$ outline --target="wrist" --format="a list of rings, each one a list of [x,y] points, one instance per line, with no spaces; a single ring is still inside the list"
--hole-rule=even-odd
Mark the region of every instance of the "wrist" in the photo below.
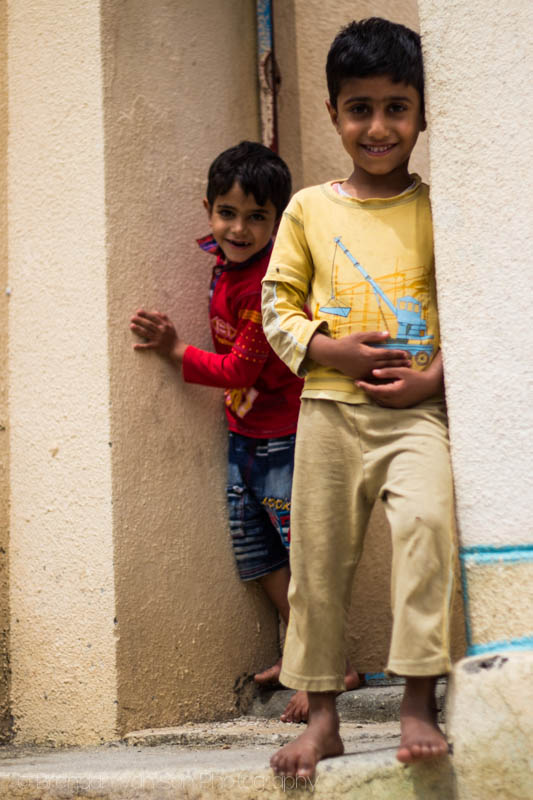
[[[184,356],[186,348],[187,350],[188,345],[181,340],[177,340],[170,352],[169,351],[168,357],[171,362],[177,366],[181,366]]]
[[[315,362],[323,366],[334,367],[336,345],[336,341],[323,333],[318,329],[313,335],[307,347],[307,355]]]
[[[423,399],[428,399],[442,391],[443,385],[443,380],[442,371],[438,369],[433,369],[429,368],[419,374],[424,377],[424,395]]]

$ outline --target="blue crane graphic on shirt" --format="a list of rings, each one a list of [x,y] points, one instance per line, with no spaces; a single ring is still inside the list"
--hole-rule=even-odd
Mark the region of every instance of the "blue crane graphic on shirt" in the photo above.
[[[342,242],[340,237],[334,237],[334,241],[369,284],[375,297],[380,311],[385,321],[381,306],[382,300],[395,317],[398,326],[396,336],[383,343],[372,345],[388,349],[402,349],[412,354],[416,363],[420,366],[427,364],[433,352],[433,335],[427,335],[427,323],[422,314],[422,302],[411,296],[404,296],[399,298],[396,306],[378,284],[345,246]],[[319,308],[321,312],[347,317],[351,310],[351,306],[341,304],[335,297],[333,292],[328,304]]]

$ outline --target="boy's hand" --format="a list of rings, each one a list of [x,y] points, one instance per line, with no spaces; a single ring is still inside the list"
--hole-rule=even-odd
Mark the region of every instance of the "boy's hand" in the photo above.
[[[155,310],[150,312],[140,308],[131,319],[130,330],[145,341],[133,345],[133,350],[154,350],[159,354],[177,363],[183,359],[183,354],[187,346],[179,337],[173,324],[167,315]]]
[[[355,379],[371,376],[374,370],[391,367],[409,368],[411,363],[409,354],[402,350],[392,350],[370,346],[370,344],[382,342],[389,338],[389,332],[358,332],[335,340],[318,331],[311,339],[308,348],[308,355],[315,361],[325,366],[331,366],[348,376]]]
[[[375,384],[360,380],[356,380],[356,385],[361,388],[376,402],[380,405],[393,408],[406,408],[416,405],[437,394],[443,388],[443,380],[442,357],[439,351],[429,368],[422,372],[404,368],[389,368],[373,370],[372,376],[386,383]]]

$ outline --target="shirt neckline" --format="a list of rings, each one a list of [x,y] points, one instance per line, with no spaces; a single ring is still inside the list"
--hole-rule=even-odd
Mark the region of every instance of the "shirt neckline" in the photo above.
[[[372,209],[388,207],[399,205],[413,200],[419,191],[422,184],[420,176],[413,172],[410,176],[413,180],[412,184],[399,194],[386,198],[357,198],[350,195],[341,194],[333,188],[335,184],[341,184],[347,179],[343,178],[337,179],[322,184],[320,188],[324,191],[329,198],[338,203],[344,205],[360,207],[368,209]]]

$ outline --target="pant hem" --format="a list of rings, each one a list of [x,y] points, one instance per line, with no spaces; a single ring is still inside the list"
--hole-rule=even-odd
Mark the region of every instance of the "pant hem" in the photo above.
[[[390,676],[415,677],[434,677],[448,674],[451,670],[452,666],[450,660],[441,658],[424,661],[390,661],[385,670],[385,675]]]
[[[258,570],[257,572],[250,576],[246,575],[244,578],[239,572],[239,577],[242,582],[248,582],[252,581],[257,580],[278,570],[284,567],[289,565],[289,559],[287,558],[280,561],[280,562],[262,570]]]
[[[289,672],[282,667],[279,679],[282,684],[292,689],[301,690],[316,693],[341,692],[345,690],[344,675],[340,678],[336,676],[325,676],[317,678],[309,678]]]

